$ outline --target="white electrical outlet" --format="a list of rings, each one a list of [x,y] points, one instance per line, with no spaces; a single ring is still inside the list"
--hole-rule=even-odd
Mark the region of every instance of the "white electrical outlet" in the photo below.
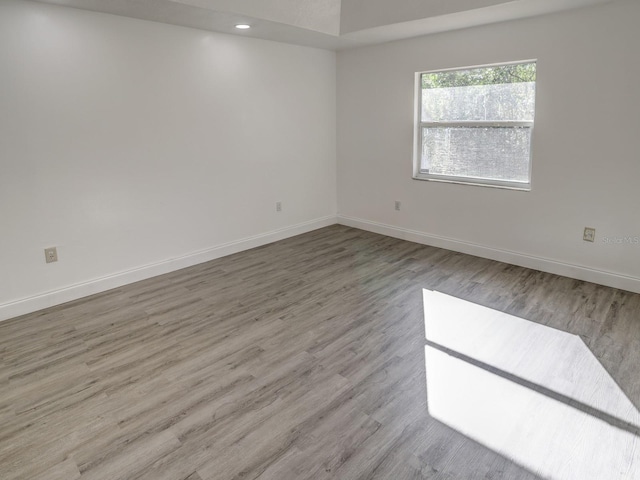
[[[281,212],[282,210],[282,202],[278,201],[277,203],[276,201],[276,212]]]
[[[58,261],[58,258],[57,251],[56,247],[49,247],[51,248],[47,248],[44,250],[46,263],[53,263]]]
[[[399,201],[395,201],[395,209],[396,211],[400,211],[401,209],[401,202]]]
[[[595,228],[585,227],[583,235],[583,240],[589,242],[595,242],[595,236],[596,232]]]

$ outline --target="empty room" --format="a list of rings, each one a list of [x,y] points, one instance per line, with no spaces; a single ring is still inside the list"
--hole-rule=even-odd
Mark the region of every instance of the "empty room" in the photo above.
[[[0,480],[250,480],[640,480],[640,55],[640,2],[630,0],[0,0]]]

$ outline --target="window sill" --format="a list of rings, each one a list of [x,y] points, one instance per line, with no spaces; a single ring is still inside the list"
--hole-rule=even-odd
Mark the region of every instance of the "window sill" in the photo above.
[[[531,184],[512,184],[486,181],[486,182],[476,179],[454,178],[438,178],[438,177],[422,175],[418,174],[413,176],[413,180],[425,181],[429,181],[433,182],[466,185],[481,187],[497,188],[502,189],[518,191],[531,191]]]

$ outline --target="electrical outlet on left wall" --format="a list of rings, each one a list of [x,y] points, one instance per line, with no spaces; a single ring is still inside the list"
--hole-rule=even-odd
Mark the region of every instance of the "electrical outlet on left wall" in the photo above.
[[[57,248],[55,247],[49,247],[51,248],[47,248],[44,250],[46,263],[50,263],[57,262],[58,260]]]
[[[595,228],[587,227],[585,227],[583,235],[583,240],[589,242],[595,242],[595,236],[596,232]]]

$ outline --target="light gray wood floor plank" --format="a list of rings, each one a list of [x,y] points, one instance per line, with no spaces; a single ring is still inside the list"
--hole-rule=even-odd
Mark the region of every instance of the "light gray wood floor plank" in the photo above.
[[[423,289],[434,290],[579,336],[635,406],[640,404],[640,295],[339,226],[333,226],[0,323],[0,477],[4,479],[148,479],[159,480],[292,479],[536,480],[536,474],[429,415],[427,399]],[[518,355],[519,365],[525,368],[527,360]]]

